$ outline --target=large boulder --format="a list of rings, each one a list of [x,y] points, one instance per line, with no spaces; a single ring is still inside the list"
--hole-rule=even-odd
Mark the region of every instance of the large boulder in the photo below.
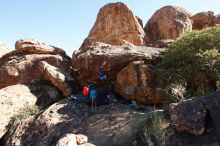
[[[171,104],[170,107],[169,111],[170,117],[172,122],[171,123],[176,130],[179,131],[187,131],[195,135],[201,135],[204,133],[205,129],[205,120],[207,112],[206,108],[201,99],[196,99],[194,100],[189,100],[182,102],[174,104]]]
[[[15,127],[8,132],[1,141],[3,144],[3,146],[14,145],[29,145],[36,146],[40,145],[44,146],[49,145],[56,145],[65,134],[70,133],[82,133],[88,137],[88,141],[98,146],[116,146],[118,145],[123,146],[132,145],[136,140],[138,134],[139,128],[144,119],[145,114],[140,112],[135,111],[129,108],[125,105],[119,104],[115,104],[112,106],[100,106],[95,110],[82,110],[81,108],[73,110],[71,104],[65,99],[54,104],[41,113],[35,116],[22,121],[17,127]],[[78,140],[78,144],[83,143],[86,139],[81,136],[75,139],[79,139]]]
[[[175,39],[181,36],[185,33],[192,30],[192,24],[190,18],[191,14],[182,8],[173,6],[165,6],[155,12],[151,18],[148,21],[144,28],[146,34],[144,40],[148,43],[154,43],[159,40],[166,39]]]
[[[75,71],[77,71],[77,78],[79,82],[82,86],[86,80],[90,80],[97,81],[99,78],[99,70],[101,66],[103,67],[106,72],[109,78],[113,81],[115,81],[118,73],[120,71],[131,63],[131,62],[141,60],[145,61],[146,64],[156,64],[161,58],[165,50],[156,48],[130,45],[116,46],[115,46],[102,43],[93,43],[93,44],[86,47],[87,48],[84,49],[88,51],[75,51],[73,54],[72,64],[74,68]]]
[[[48,45],[40,41],[34,39],[28,38],[24,39],[21,39],[16,41],[15,45],[15,49],[23,51],[21,52],[23,53],[27,52],[29,54],[51,54],[63,56],[63,57],[68,58],[68,57],[65,52],[65,51],[59,48],[54,46]]]
[[[0,102],[1,106],[0,111],[0,137],[2,137],[7,130],[7,126],[9,128],[10,126],[8,125],[12,117],[17,114],[21,112],[24,108],[28,106],[32,106],[36,104],[43,107],[46,106],[59,99],[58,96],[61,96],[59,92],[58,92],[56,88],[46,85],[39,84],[35,83],[32,83],[27,85],[23,85],[19,84],[6,87],[7,88],[0,89]]]
[[[11,51],[5,44],[0,41],[0,58],[4,55]]]
[[[218,18],[214,15],[214,12],[210,11],[206,12],[201,12],[196,14],[191,17],[192,23],[193,24],[192,27],[193,30],[199,30],[204,28],[209,27],[215,26],[218,22]]]
[[[219,136],[220,132],[220,122],[219,118],[220,110],[220,92],[218,91],[205,96],[191,99],[175,104],[171,104],[169,110],[171,121],[171,126],[164,130],[163,146],[180,146],[185,145],[189,146],[200,145],[205,145],[216,146],[220,145],[220,140]]]
[[[102,42],[113,45],[121,45],[125,43],[126,41],[135,45],[142,45],[144,44],[143,40],[144,36],[144,32],[137,19],[131,10],[124,3],[118,2],[116,3],[110,3],[101,8],[99,12],[95,23],[88,36],[85,40],[83,44],[87,44],[89,42]],[[85,49],[86,48],[82,45],[81,49]]]
[[[134,100],[145,104],[156,104],[161,102],[162,96],[162,90],[163,89],[159,88],[159,83],[156,82],[155,73],[155,67],[151,65],[147,65],[144,61],[135,61],[137,62],[133,62],[118,73],[116,83],[116,90],[119,94],[125,98],[130,100]]]
[[[78,87],[76,82],[74,78],[67,74],[66,76],[60,69],[53,66],[44,61],[40,61],[39,64],[39,68],[42,72],[43,75],[45,79],[51,81],[54,86],[55,86],[62,91],[64,95],[68,97],[73,91],[74,88],[75,93],[78,89]],[[71,85],[73,86],[70,86]]]
[[[20,83],[28,83],[34,81],[44,80],[44,75],[41,71],[38,66],[40,61],[44,61],[51,65],[55,66],[57,68],[63,72],[68,76],[71,76],[71,59],[67,56],[63,50],[58,48],[54,47],[33,40],[33,43],[31,43],[30,39],[26,39],[28,40],[20,40],[16,42],[16,50],[10,52],[6,54],[0,58],[0,88],[6,87],[10,85],[14,85]]]

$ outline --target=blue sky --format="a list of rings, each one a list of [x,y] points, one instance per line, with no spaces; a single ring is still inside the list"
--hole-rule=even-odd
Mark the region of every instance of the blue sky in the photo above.
[[[100,8],[104,5],[111,2],[118,2],[114,0],[0,0],[0,41],[6,43],[10,48],[14,49],[14,45],[16,40],[23,38],[35,38],[49,44],[57,46],[62,48],[71,56],[73,51],[79,48],[84,39],[86,38],[90,30],[95,22],[97,14]],[[177,5],[186,9],[194,14],[198,12],[211,10],[215,12],[216,14],[220,14],[220,0],[150,0],[120,0],[129,6],[135,15],[139,16],[143,21],[145,26],[147,21],[153,14],[157,10],[162,7],[166,5]]]

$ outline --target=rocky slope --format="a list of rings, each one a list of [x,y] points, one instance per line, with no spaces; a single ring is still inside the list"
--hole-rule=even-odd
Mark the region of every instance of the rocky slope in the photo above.
[[[2,89],[0,89],[0,102],[1,106],[0,111],[0,137],[2,137],[6,131],[6,127],[13,116],[21,112],[21,110],[22,110],[28,106],[32,106],[36,104],[42,107],[46,106],[58,100],[62,97],[61,93],[55,88],[49,85],[44,85],[37,83],[32,83],[30,84],[24,85],[20,84],[9,86]]]
[[[138,128],[143,120],[145,114],[129,109],[126,105],[116,104],[112,106],[100,106],[93,110],[85,110],[79,109],[73,110],[71,104],[67,100],[63,100],[54,104],[44,111],[36,116],[27,119],[22,121],[18,126],[10,130],[4,138],[4,145],[31,145],[35,146],[39,145],[43,146],[52,145],[56,145],[65,134],[72,133],[77,134],[82,133],[88,136],[88,141],[98,146],[107,146],[118,145],[123,146],[132,145],[132,143],[138,142],[137,140]]]

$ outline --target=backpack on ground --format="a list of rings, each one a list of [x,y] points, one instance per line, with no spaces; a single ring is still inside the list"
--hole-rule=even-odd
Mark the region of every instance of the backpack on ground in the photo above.
[[[83,93],[85,96],[89,95],[89,89],[86,85],[83,89]]]

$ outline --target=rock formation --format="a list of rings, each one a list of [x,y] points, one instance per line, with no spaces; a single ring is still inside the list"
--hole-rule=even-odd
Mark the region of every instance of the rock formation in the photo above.
[[[72,90],[73,88],[75,92],[77,92],[78,88],[78,87],[74,78],[67,74],[66,76],[60,69],[48,64],[48,63],[44,61],[40,61],[39,64],[39,69],[41,70],[44,77],[44,79],[46,79],[52,82],[52,84],[62,91],[65,96],[69,96],[72,92]],[[68,86],[71,85],[73,86]]]
[[[197,135],[201,135],[204,133],[205,129],[205,117],[207,113],[207,111],[204,104],[203,106],[203,104],[201,99],[198,99],[194,100],[188,100],[184,102],[176,104],[172,104],[170,110],[170,115],[172,123],[171,123],[175,128],[178,131],[187,131],[193,134]],[[196,105],[197,106],[192,106],[192,105]]]
[[[220,110],[220,92],[216,92],[202,97],[199,97],[181,102],[179,103],[173,104],[172,103],[169,111],[171,119],[171,127],[165,130],[163,146],[180,146],[185,145],[189,146],[200,145],[220,145],[220,140],[219,136],[220,130],[220,122],[219,118]],[[173,130],[176,129],[177,131]]]
[[[145,104],[152,104],[161,103],[162,94],[162,90],[159,86],[156,80],[154,70],[155,70],[154,66],[145,64],[144,61],[135,61],[137,62],[133,62],[118,73],[116,83],[116,91],[123,97],[130,100],[134,100]]]
[[[6,131],[6,128],[9,123],[9,122],[13,116],[17,114],[27,106],[31,106],[36,104],[42,106],[42,107],[46,106],[59,99],[61,99],[61,95],[57,90],[57,89],[48,85],[44,85],[36,83],[32,83],[27,85],[23,85],[19,84],[6,87],[7,88],[0,89],[0,101],[1,105],[0,112],[0,137],[2,137]]]
[[[120,2],[116,2],[118,3],[112,3],[108,4],[101,8],[99,12],[95,23],[88,36],[85,40],[82,46],[81,50],[85,49],[85,47],[83,47],[84,44],[87,44],[93,42],[102,42],[113,45],[121,45],[127,42],[131,43],[135,45],[142,45],[144,44],[143,40],[144,36],[144,32],[137,19],[131,10],[124,4]]]
[[[92,45],[85,47],[87,48],[83,49],[88,51],[75,51],[73,54],[72,64],[75,70],[77,70],[78,74],[77,78],[81,85],[85,85],[83,84],[86,80],[90,80],[97,81],[99,78],[99,70],[101,66],[103,67],[109,79],[110,77],[112,81],[115,81],[118,73],[120,71],[134,61],[142,60],[146,62],[146,64],[156,64],[161,57],[165,50],[164,49],[136,46],[131,45],[115,46],[102,43],[93,43]]]
[[[29,88],[23,85],[13,85],[15,86],[7,87],[5,88],[0,90],[0,101],[1,105],[0,112],[0,137],[2,137],[6,131],[6,126],[7,126],[9,122],[11,117],[16,114],[20,112],[19,111],[27,105],[33,105],[36,103],[37,99],[37,97],[30,92]]]
[[[191,17],[192,23],[193,25],[192,26],[193,30],[198,30],[202,29],[206,27],[210,27],[214,26],[218,23],[218,19],[214,14],[214,12],[210,11],[206,12],[201,12],[196,14]]]
[[[181,36],[185,33],[192,30],[192,24],[190,18],[191,14],[182,8],[178,7],[170,6],[166,6],[156,11],[154,14],[148,21],[144,28],[146,34],[144,40],[145,38],[146,43],[148,43],[152,44],[157,41],[159,40],[166,39],[175,39]]]
[[[5,44],[1,42],[0,43],[0,58],[7,53],[11,51],[9,48],[7,48]]]
[[[45,44],[35,40],[29,39],[25,40],[20,40],[16,42],[16,50],[12,51],[11,52],[6,54],[0,58],[0,88],[6,87],[10,85],[14,85],[20,83],[29,83],[29,82],[42,80],[44,79],[44,75],[39,68],[38,65],[40,61],[45,61],[49,64],[54,66],[58,68],[67,75],[70,76],[71,72],[71,61],[69,57],[67,56],[63,50],[55,47],[49,46]],[[67,95],[66,93],[63,94]]]
[[[106,106],[99,106],[96,111],[90,110],[86,112],[80,109],[78,109],[74,112],[70,103],[66,99],[54,104],[44,111],[36,116],[27,119],[22,121],[18,126],[12,129],[5,135],[3,140],[5,145],[34,145],[32,146],[41,145],[56,145],[62,138],[65,134],[70,133],[82,133],[87,135],[89,142],[95,145],[103,145],[108,146],[117,145],[124,146],[131,145],[136,140],[138,132],[138,128],[140,124],[144,120],[145,114],[133,111],[133,110],[128,108],[126,105],[116,104],[112,107]],[[85,138],[81,139],[79,143],[79,138],[77,138],[78,144],[83,143]]]

